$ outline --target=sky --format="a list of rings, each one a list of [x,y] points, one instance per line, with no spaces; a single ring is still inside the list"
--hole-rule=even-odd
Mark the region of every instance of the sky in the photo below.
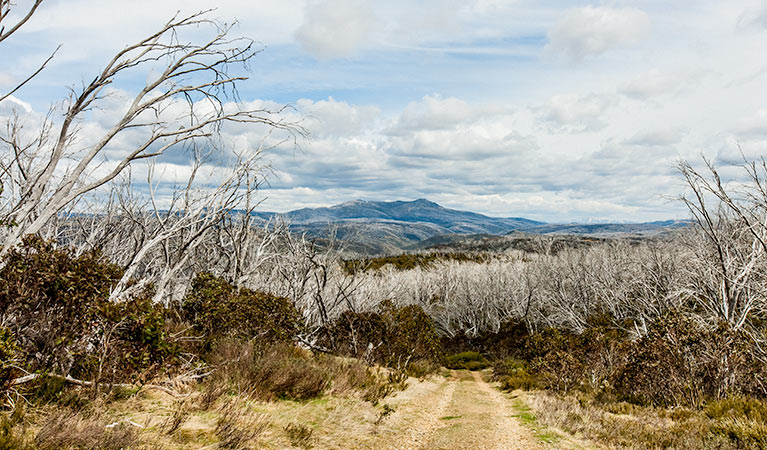
[[[221,21],[238,21],[233,33],[257,40],[265,49],[250,63],[249,79],[239,84],[243,105],[293,106],[311,135],[296,148],[286,146],[268,150],[262,161],[270,166],[269,184],[262,189],[263,209],[280,212],[303,207],[327,206],[353,200],[410,200],[424,197],[444,206],[498,216],[516,216],[552,222],[645,221],[688,217],[684,205],[675,199],[685,188],[675,166],[683,159],[699,165],[705,155],[727,174],[736,172],[742,154],[751,159],[767,152],[767,0],[626,1],[436,0],[409,1],[327,0],[222,0],[210,14]],[[14,109],[40,115],[67,95],[67,89],[93,77],[116,51],[154,31],[178,11],[191,13],[211,7],[209,1],[46,0],[32,20],[14,37],[0,46],[0,91],[24,77],[58,45],[63,45],[47,69],[0,107],[0,117]],[[239,146],[258,146],[263,130],[234,129],[223,132],[226,141]],[[127,92],[141,88],[129,82],[119,87]],[[174,169],[184,172],[183,158]]]

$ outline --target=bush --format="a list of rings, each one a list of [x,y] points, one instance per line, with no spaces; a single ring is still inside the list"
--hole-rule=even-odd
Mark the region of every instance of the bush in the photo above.
[[[439,339],[433,322],[420,306],[414,305],[398,307],[388,300],[381,304],[376,312],[359,312],[346,311],[321,331],[321,342],[338,354],[364,359],[402,370],[408,370],[409,366],[417,361],[439,361],[441,352]]]
[[[519,389],[527,390],[531,390],[537,387],[536,378],[529,371],[528,365],[523,361],[513,359],[497,360],[493,366],[493,380],[500,382],[502,390],[511,391]]]
[[[679,312],[672,312],[660,318],[651,325],[648,334],[630,346],[631,358],[617,375],[615,381],[616,390],[624,399],[642,404],[650,404],[660,406],[684,406],[699,407],[707,401],[720,399],[741,393],[757,395],[762,393],[757,386],[765,381],[764,366],[752,355],[753,347],[743,333],[733,331],[724,325],[714,330],[706,330],[690,318]]]
[[[381,353],[377,351],[387,338],[388,333],[387,324],[381,314],[374,312],[361,312],[345,311],[327,327],[322,330],[322,343],[338,354],[352,357],[378,361],[382,359]]]
[[[383,359],[385,365],[405,369],[410,361],[425,360],[438,360],[441,354],[439,339],[433,322],[420,306],[412,305],[397,307],[387,301],[380,306],[382,316],[386,324],[387,330],[386,337],[382,347],[384,352]]]
[[[246,409],[240,408],[232,401],[223,407],[216,424],[215,433],[219,440],[218,446],[223,449],[240,450],[245,450],[251,448],[251,443],[256,440],[269,427],[269,421],[266,415],[258,414],[254,414]]]
[[[97,339],[93,334],[99,329],[93,325],[98,320],[96,305],[108,298],[110,290],[122,275],[121,268],[104,262],[96,251],[77,256],[67,249],[59,249],[37,237],[27,236],[19,248],[11,250],[5,258],[0,274],[0,322],[5,323],[15,336],[24,364],[29,371],[52,371],[68,375],[76,361],[75,355],[88,351]]]
[[[213,353],[215,357],[211,362],[219,368],[207,383],[206,392],[220,393],[216,386],[225,386],[228,390],[247,394],[262,400],[287,399],[301,401],[309,400],[330,392],[341,395],[349,395],[357,393],[365,399],[374,403],[398,388],[402,387],[399,381],[368,367],[356,360],[345,360],[329,355],[315,355],[286,343],[266,345],[232,340],[227,340],[219,344]]]
[[[23,420],[23,412],[16,408],[10,415],[0,411],[0,450],[34,450],[35,447],[31,441],[26,435],[24,427],[18,425]]]
[[[450,369],[481,370],[490,366],[490,362],[478,352],[472,351],[468,351],[444,357],[444,366]]]
[[[99,314],[105,321],[105,329],[111,330],[113,342],[105,355],[106,360],[102,362],[104,375],[109,374],[112,380],[134,379],[133,381],[145,382],[163,368],[173,364],[180,351],[179,345],[172,341],[169,335],[169,326],[167,319],[170,314],[163,305],[153,303],[150,296],[146,294],[120,303],[105,303],[99,306]]]
[[[15,337],[11,331],[4,327],[0,326],[0,392],[2,392],[9,387],[8,384],[15,378],[17,370],[12,367],[18,363],[17,359],[18,349]]]
[[[247,339],[255,337],[269,342],[288,341],[294,338],[301,329],[300,315],[288,299],[246,289],[237,289],[225,280],[208,273],[199,273],[192,282],[192,289],[181,305],[182,316],[194,325],[197,330],[205,334],[209,345],[215,340],[225,337],[233,337]]]

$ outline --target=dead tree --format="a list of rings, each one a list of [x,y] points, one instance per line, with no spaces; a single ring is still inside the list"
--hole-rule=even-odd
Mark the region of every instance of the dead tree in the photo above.
[[[30,5],[18,11],[17,5],[10,0],[0,0],[0,44],[16,32],[29,21],[43,2],[43,0],[33,0]],[[9,98],[41,72],[53,58],[58,49],[55,50],[44,62],[40,64],[36,70],[19,82],[14,85],[6,92],[0,91],[0,102]]]
[[[691,256],[689,263],[690,274],[682,294],[695,299],[709,312],[714,319],[726,322],[736,329],[742,329],[754,314],[764,315],[767,310],[766,258],[767,244],[767,166],[764,159],[757,161],[748,161],[744,158],[745,181],[725,183],[712,163],[704,159],[707,173],[702,173],[686,162],[680,163],[679,168],[691,193],[682,199],[688,207],[693,218],[698,234],[687,241]]]
[[[237,84],[247,79],[240,72],[263,48],[250,39],[230,37],[233,25],[213,21],[208,18],[209,12],[201,12],[190,16],[173,18],[156,32],[118,52],[91,81],[72,91],[63,105],[61,120],[53,113],[47,115],[34,133],[27,134],[25,117],[13,116],[0,134],[0,142],[5,146],[0,163],[0,174],[14,187],[3,192],[2,220],[15,225],[6,232],[0,256],[8,252],[24,235],[37,233],[69,204],[112,181],[137,161],[156,159],[172,148],[221,148],[220,133],[225,124],[245,124],[262,127],[266,130],[283,130],[294,139],[304,132],[298,123],[287,120],[280,114],[284,110],[248,109],[237,102]],[[149,73],[148,82],[136,93],[126,98],[122,109],[109,122],[100,136],[84,135],[81,125],[120,95],[114,88],[138,71]],[[208,30],[212,36],[201,44],[187,39],[187,33]],[[4,12],[11,3],[3,2]]]

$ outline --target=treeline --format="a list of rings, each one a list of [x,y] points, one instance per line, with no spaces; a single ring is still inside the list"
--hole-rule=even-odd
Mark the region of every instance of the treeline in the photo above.
[[[396,270],[409,270],[418,267],[427,267],[436,261],[485,262],[491,257],[489,254],[460,252],[424,252],[422,253],[405,253],[398,255],[356,259],[346,259],[342,260],[343,267],[348,275],[353,275],[359,272],[374,271],[382,269],[383,267],[390,266]]]

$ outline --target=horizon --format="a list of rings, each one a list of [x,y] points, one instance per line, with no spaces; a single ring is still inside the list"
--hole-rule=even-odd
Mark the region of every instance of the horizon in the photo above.
[[[357,199],[428,198],[445,207],[496,216],[519,216],[547,222],[629,221],[642,222],[688,218],[684,203],[671,200],[684,193],[684,181],[675,166],[682,160],[701,167],[703,155],[715,163],[724,177],[739,177],[740,151],[748,158],[759,158],[767,149],[767,90],[758,87],[767,78],[767,57],[756,54],[767,30],[767,5],[759,1],[714,2],[622,2],[603,3],[548,1],[393,2],[382,4],[366,0],[293,0],[286,2],[229,0],[211,14],[224,22],[238,21],[232,35],[254,38],[264,47],[239,86],[239,99],[250,107],[278,108],[287,104],[295,109],[285,113],[289,119],[301,118],[311,137],[295,146],[280,144],[264,153],[263,164],[270,167],[268,181],[259,192],[265,210],[283,211],[336,204]],[[202,0],[153,2],[144,0],[122,5],[75,0],[49,0],[3,47],[3,58],[20,62],[0,69],[0,90],[22,79],[61,43],[62,47],[45,70],[0,105],[0,120],[18,111],[24,113],[30,130],[68,90],[91,78],[116,51],[150,33],[176,13],[186,14],[209,8]],[[165,201],[190,167],[190,155],[176,149],[159,157],[156,166],[159,202]],[[264,129],[224,126],[222,140],[227,152],[256,148],[264,144]],[[113,85],[108,104],[118,112],[145,81],[141,72]],[[93,111],[80,127],[88,133],[104,133],[114,110]],[[113,143],[106,153],[106,167],[131,148],[132,138]],[[147,164],[139,160],[132,166],[137,188],[146,189]]]
[[[314,206],[310,207],[304,206],[293,209],[282,211],[272,211],[260,210],[254,211],[259,214],[287,214],[293,212],[304,210],[311,210],[344,206],[360,202],[365,203],[415,203],[421,201],[432,203],[441,208],[446,209],[477,214],[492,218],[509,219],[522,219],[531,220],[548,225],[558,225],[577,224],[581,225],[596,224],[635,224],[673,221],[682,222],[691,220],[689,217],[685,218],[671,218],[648,221],[632,221],[631,219],[619,220],[609,220],[591,219],[583,221],[545,221],[529,218],[531,217],[508,215],[492,215],[465,209],[447,207],[439,203],[426,198],[418,198],[410,200],[401,199],[389,200],[381,200],[359,199],[350,200],[335,204]]]

